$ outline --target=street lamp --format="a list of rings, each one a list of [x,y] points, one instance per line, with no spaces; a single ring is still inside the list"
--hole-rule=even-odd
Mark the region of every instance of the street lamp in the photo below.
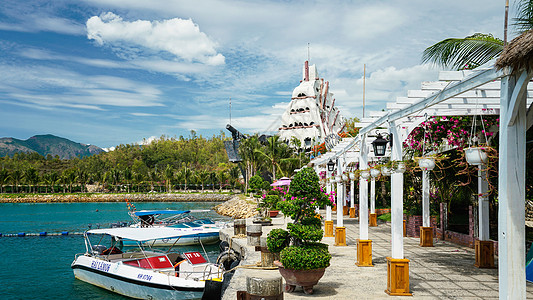
[[[389,141],[383,138],[383,136],[379,132],[376,139],[371,143],[373,147],[375,157],[376,156],[385,156],[386,146]],[[388,136],[390,140],[391,148],[392,146],[392,134],[388,134]]]

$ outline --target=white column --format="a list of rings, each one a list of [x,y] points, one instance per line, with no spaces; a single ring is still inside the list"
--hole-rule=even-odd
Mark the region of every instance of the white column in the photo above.
[[[480,165],[478,169],[478,195],[479,193],[478,202],[479,228],[479,240],[483,241],[487,241],[490,239],[489,220],[489,199],[486,194],[488,191],[488,183],[486,179],[487,174],[484,166]]]
[[[498,244],[499,254],[498,258],[499,278],[499,299],[526,299],[525,260],[525,162],[526,110],[527,112],[526,101],[527,85],[530,77],[525,71],[519,76],[510,76],[502,78],[501,83],[499,161],[499,180],[498,191],[499,201],[498,224],[499,233]]]
[[[370,202],[370,213],[375,213],[375,177],[371,177],[371,181],[370,186],[371,187],[370,196],[371,201]]]
[[[355,200],[354,189],[355,183],[354,178],[350,177],[350,197],[351,195],[350,202],[350,207],[353,208],[355,207],[355,203],[354,205]]]
[[[391,235],[392,245],[391,254],[393,259],[404,259],[403,238],[403,173],[396,170],[391,170]],[[393,135],[393,145],[391,153],[391,160],[396,161],[402,161],[402,146],[403,138],[401,138],[401,134],[397,128],[394,121],[391,127],[391,132]]]
[[[359,180],[359,225],[360,223],[359,230],[360,228],[359,238],[362,240],[368,240],[368,183],[367,179],[361,177]],[[361,140],[361,146],[359,162],[359,169],[364,170],[368,169],[368,161],[367,159],[368,147],[366,144],[366,139],[363,137]]]
[[[422,215],[423,227],[430,227],[430,213],[429,194],[430,190],[429,177],[429,171],[423,169],[422,174]]]
[[[337,160],[337,174],[336,178],[338,179],[337,186],[337,211],[336,209],[337,215],[337,227],[343,227],[343,205],[344,189],[344,185],[342,179],[342,172],[343,172],[341,159],[340,156]]]
[[[330,172],[326,170],[327,178],[326,191],[329,195],[331,193],[332,189],[331,183],[329,178],[331,178],[331,174]],[[326,205],[326,221],[331,221],[332,219],[332,209],[330,205]]]

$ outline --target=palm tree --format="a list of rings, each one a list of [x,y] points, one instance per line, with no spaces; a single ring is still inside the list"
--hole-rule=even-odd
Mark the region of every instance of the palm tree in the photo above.
[[[9,173],[7,169],[3,168],[0,171],[0,193],[3,193],[3,187],[4,185],[7,181],[9,177]]]
[[[174,171],[171,165],[167,165],[167,166],[164,172],[164,177],[166,181],[167,191],[168,192],[170,192],[171,188],[171,182],[174,176]]]
[[[145,176],[140,172],[135,172],[133,176],[134,179],[137,184],[140,193],[141,189],[140,187],[141,185],[141,184],[144,180]],[[135,188],[134,191],[135,193]]]
[[[127,187],[127,191],[129,194],[130,190],[130,184],[133,178],[133,174],[130,168],[128,167],[126,167],[123,171],[124,180],[125,180]]]
[[[202,171],[198,173],[198,180],[201,184],[202,191],[204,191],[204,183],[208,181],[209,177],[209,173],[206,171]]]
[[[73,192],[72,191],[72,186],[73,184],[76,180],[76,175],[75,170],[71,169],[68,169],[63,172],[62,177],[63,182],[68,185],[69,189],[69,193]]]
[[[113,168],[110,172],[112,182],[115,188],[115,192],[117,192],[117,186],[119,183],[121,179],[121,173],[119,169]]]
[[[52,172],[48,174],[48,178],[49,182],[51,185],[51,192],[54,193],[54,185],[58,182],[60,178],[58,173],[56,171],[52,171]]]
[[[422,58],[422,62],[430,62],[443,67],[458,70],[475,68],[485,63],[498,56],[503,50],[505,42],[498,38],[494,37],[490,34],[477,33],[463,38],[448,38],[433,45],[424,50]],[[517,15],[514,19],[517,32],[520,33],[533,29],[533,0],[520,0],[517,6],[518,10]]]
[[[227,180],[228,179],[228,175],[226,171],[222,170],[220,171],[219,171],[217,175],[217,179],[219,180],[219,191],[222,191],[224,184]]]
[[[260,162],[259,155],[255,150],[261,148],[257,135],[248,138],[240,141],[239,149],[239,153],[243,160],[245,165],[245,172],[246,176],[245,181],[245,190],[247,190],[249,185],[249,180],[255,173],[258,166]]]
[[[88,176],[86,172],[81,168],[77,168],[79,169],[76,169],[76,178],[78,182],[80,185],[81,192],[84,192],[85,184],[86,184],[88,180]]]
[[[151,170],[148,172],[148,176],[150,183],[151,187],[150,191],[153,191],[154,189],[154,182],[157,182],[158,180],[158,174],[156,170],[154,169],[155,170]]]
[[[14,184],[16,188],[16,192],[18,193],[19,189],[18,190],[19,184],[23,176],[21,171],[17,169],[18,170],[13,170],[10,175],[11,180],[12,184]]]
[[[285,143],[279,140],[279,136],[272,136],[267,139],[267,145],[260,149],[253,150],[260,155],[258,156],[266,160],[271,164],[272,170],[272,179],[276,181],[276,171],[283,172],[280,163],[285,159],[291,158],[292,154],[288,145]]]

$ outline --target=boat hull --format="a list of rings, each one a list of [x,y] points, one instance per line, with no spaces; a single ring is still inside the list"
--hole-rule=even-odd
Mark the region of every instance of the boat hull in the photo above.
[[[121,263],[112,263],[99,260],[85,256],[80,256],[73,262],[72,267],[75,277],[80,280],[122,295],[138,299],[197,299],[201,297],[204,289],[205,283],[201,281],[186,280],[150,270],[145,270],[138,268],[131,267]]]

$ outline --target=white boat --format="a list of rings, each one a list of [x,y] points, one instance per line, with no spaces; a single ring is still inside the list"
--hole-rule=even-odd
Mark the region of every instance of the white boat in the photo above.
[[[191,211],[165,210],[143,210],[139,211],[130,211],[129,214],[135,220],[131,227],[141,228],[160,227],[164,227],[175,228],[179,234],[174,238],[159,239],[147,241],[151,246],[164,246],[175,245],[179,246],[192,245],[197,245],[201,244],[205,245],[217,243],[219,240],[219,233],[221,229],[225,228],[226,223],[222,222],[214,222],[208,219],[197,219],[190,215]],[[125,245],[132,244],[128,241],[124,241]]]
[[[222,281],[222,269],[216,265],[208,262],[199,252],[189,252],[185,253],[171,252],[172,247],[166,252],[155,250],[143,245],[147,241],[157,239],[174,239],[177,235],[178,229],[165,227],[147,228],[136,228],[125,227],[121,228],[95,229],[87,231],[84,235],[86,247],[86,252],[82,254],[77,254],[71,266],[76,278],[119,294],[138,299],[193,299],[201,297],[207,280]],[[137,242],[138,247],[127,250],[119,243],[124,239]],[[110,237],[110,248],[101,244],[105,236]],[[93,245],[94,238],[98,238],[98,242]]]

